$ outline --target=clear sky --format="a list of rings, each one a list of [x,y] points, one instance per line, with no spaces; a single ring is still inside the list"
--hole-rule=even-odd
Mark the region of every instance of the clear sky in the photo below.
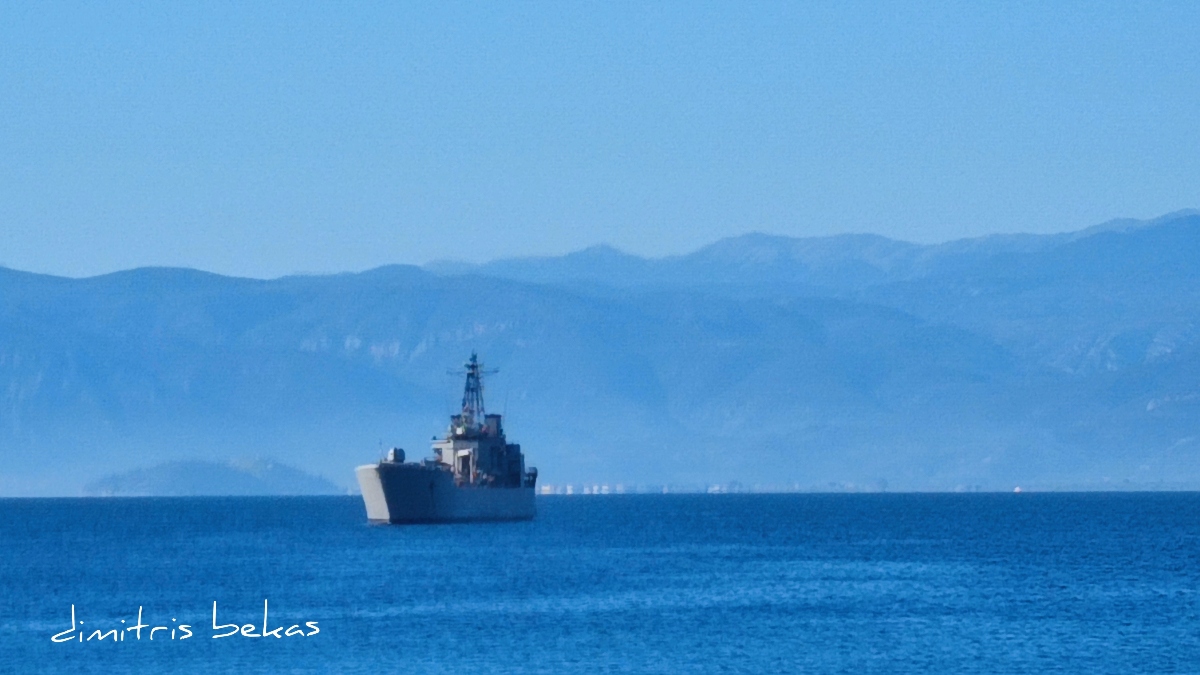
[[[643,256],[685,252],[725,236],[761,231],[797,236],[866,231],[922,242],[997,232],[1072,230],[1117,217],[1149,217],[1200,204],[1200,3],[926,3],[898,2],[620,4],[614,2],[370,3],[4,3],[0,8],[0,265],[76,277],[142,265],[178,265],[249,276],[364,269],[383,264],[561,253],[604,242]]]

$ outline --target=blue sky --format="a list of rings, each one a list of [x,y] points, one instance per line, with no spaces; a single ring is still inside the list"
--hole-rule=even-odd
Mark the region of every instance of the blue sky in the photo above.
[[[384,264],[561,253],[602,242],[642,255],[669,255],[752,230],[799,236],[865,231],[922,242],[992,233],[1070,231],[1116,217],[1149,217],[1200,204],[1200,3],[909,3],[385,3],[5,4],[0,9],[0,265],[75,277],[144,265],[177,265],[265,278],[292,272],[358,270]]]

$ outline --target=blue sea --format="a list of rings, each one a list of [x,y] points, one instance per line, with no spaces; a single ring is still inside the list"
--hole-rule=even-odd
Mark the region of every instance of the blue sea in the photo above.
[[[1200,495],[1188,493],[1022,494],[726,495],[618,495],[539,498],[539,516],[532,522],[425,526],[368,526],[359,498],[32,499],[0,501],[0,673],[608,673],[1031,673],[1200,673]],[[112,631],[137,625],[140,607],[143,625],[161,628],[150,641],[146,632]],[[213,639],[213,603],[219,626],[233,625],[236,635]],[[104,630],[108,638],[79,641],[78,634]]]

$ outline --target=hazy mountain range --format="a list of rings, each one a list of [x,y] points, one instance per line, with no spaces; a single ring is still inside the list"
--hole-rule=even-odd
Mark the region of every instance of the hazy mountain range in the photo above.
[[[345,492],[329,481],[268,460],[250,460],[219,462],[188,460],[176,460],[150,467],[132,470],[103,477],[84,486],[84,494],[88,496],[218,496],[338,494]]]
[[[349,488],[354,467],[399,444],[419,458],[459,401],[461,381],[452,371],[474,350],[500,371],[486,383],[489,409],[505,413],[509,431],[547,482],[705,482],[902,489],[1200,487],[1200,213],[1182,212],[1146,222],[1118,221],[1070,234],[994,236],[926,246],[861,234],[800,239],[754,234],[723,240],[687,255],[648,260],[601,246],[559,257],[379,268],[364,273],[260,280],[231,278],[185,269],[140,269],[79,280],[0,270],[0,494],[76,494],[102,477],[170,462],[267,457]]]

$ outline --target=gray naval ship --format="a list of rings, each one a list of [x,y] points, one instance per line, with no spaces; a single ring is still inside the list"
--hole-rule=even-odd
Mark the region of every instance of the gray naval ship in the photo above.
[[[466,366],[466,380],[460,413],[451,416],[449,428],[444,438],[435,440],[432,446],[434,457],[417,462],[405,462],[404,450],[395,447],[379,463],[356,467],[356,473],[370,521],[382,523],[420,523],[492,520],[526,520],[534,517],[537,470],[531,467],[526,469],[520,445],[507,443],[500,415],[485,413],[482,377],[484,370],[473,352]]]

